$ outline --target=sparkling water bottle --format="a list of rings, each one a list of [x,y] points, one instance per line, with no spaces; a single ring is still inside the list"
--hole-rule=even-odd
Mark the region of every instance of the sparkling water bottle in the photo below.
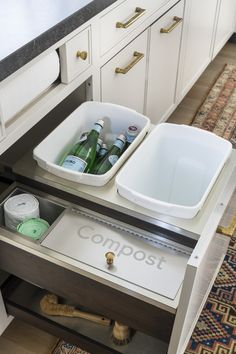
[[[108,151],[108,148],[106,143],[102,143],[101,148],[99,150],[97,155],[98,159],[99,159],[103,158]]]
[[[85,172],[89,173],[93,166],[96,157],[97,149],[97,145],[100,133],[102,129],[104,124],[103,120],[98,120],[94,125],[93,129],[78,142],[75,150],[73,154],[68,154],[63,163],[61,167],[67,168],[74,171],[81,172]]]
[[[116,139],[114,143],[110,149],[102,159],[96,164],[94,169],[92,171],[93,174],[99,174],[97,175],[105,174],[117,161],[121,154],[122,154],[126,139],[124,135],[120,134]]]
[[[131,126],[129,126],[125,134],[126,137],[125,150],[127,149],[137,136],[139,132],[137,127],[133,125]]]

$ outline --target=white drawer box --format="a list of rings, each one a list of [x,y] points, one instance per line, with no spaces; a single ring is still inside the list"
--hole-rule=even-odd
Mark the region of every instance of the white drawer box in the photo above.
[[[135,28],[149,16],[152,12],[157,10],[166,3],[169,1],[167,0],[155,0],[157,1],[149,0],[128,0],[130,1],[125,1],[111,11],[105,14],[100,20],[100,54],[103,55],[104,54],[115,45]]]
[[[61,63],[61,82],[68,83],[83,72],[90,66],[92,61],[91,54],[91,30],[90,26],[89,26],[66,43],[59,49],[60,53]]]

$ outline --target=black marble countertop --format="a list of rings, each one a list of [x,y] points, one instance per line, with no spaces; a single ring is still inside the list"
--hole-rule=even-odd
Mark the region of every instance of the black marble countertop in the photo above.
[[[74,30],[89,20],[117,0],[10,0],[6,1],[1,1],[0,22],[0,81],[3,80],[42,52],[54,44]]]

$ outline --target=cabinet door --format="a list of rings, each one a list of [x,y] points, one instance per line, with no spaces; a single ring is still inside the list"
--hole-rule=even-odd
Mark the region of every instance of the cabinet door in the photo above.
[[[180,64],[178,79],[178,101],[180,101],[193,85],[210,62],[211,60],[211,54],[212,40],[214,29],[214,24],[218,0],[207,0],[209,1],[201,0],[196,1],[194,0],[190,0],[186,2],[185,8],[183,30],[181,49]]]
[[[218,17],[216,23],[216,29],[214,45],[213,50],[213,58],[215,57],[221,48],[222,48],[229,38],[233,33],[235,29],[236,15],[236,1],[234,0],[230,0],[226,1],[223,0],[219,1],[218,13]]]
[[[158,123],[166,119],[174,106],[175,100],[175,94],[177,71],[178,67],[180,42],[182,27],[183,5],[183,1],[181,1],[160,19],[151,26],[150,45],[149,67],[148,72],[147,103],[147,116],[151,119],[153,123]]]
[[[126,47],[101,68],[101,101],[119,104],[134,109],[143,114],[144,104],[145,83],[146,67],[147,37],[147,30],[146,30]]]

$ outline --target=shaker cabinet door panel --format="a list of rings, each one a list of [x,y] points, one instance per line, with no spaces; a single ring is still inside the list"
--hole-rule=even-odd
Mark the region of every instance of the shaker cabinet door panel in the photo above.
[[[134,109],[143,114],[144,105],[145,85],[146,65],[147,39],[148,31],[146,30],[126,47],[101,68],[101,98],[103,102],[109,102],[122,105]]]
[[[212,41],[214,30],[214,26],[217,7],[217,0],[207,0],[209,1],[201,0],[196,1],[194,0],[190,0],[186,2],[184,16],[185,20],[183,28],[182,42],[181,47],[180,65],[178,77],[178,99],[180,101],[193,85],[210,62],[211,61]]]
[[[216,30],[214,43],[213,54],[213,58],[214,58],[227,41],[229,38],[233,33],[235,29],[236,17],[236,1],[234,0],[226,0],[228,1],[221,0],[219,4],[218,11],[218,15],[216,25]]]
[[[166,119],[174,105],[175,101],[175,93],[179,56],[179,51],[182,27],[183,7],[183,1],[181,1],[160,19],[151,26],[150,45],[149,67],[148,74],[147,101],[147,116],[156,124]]]

